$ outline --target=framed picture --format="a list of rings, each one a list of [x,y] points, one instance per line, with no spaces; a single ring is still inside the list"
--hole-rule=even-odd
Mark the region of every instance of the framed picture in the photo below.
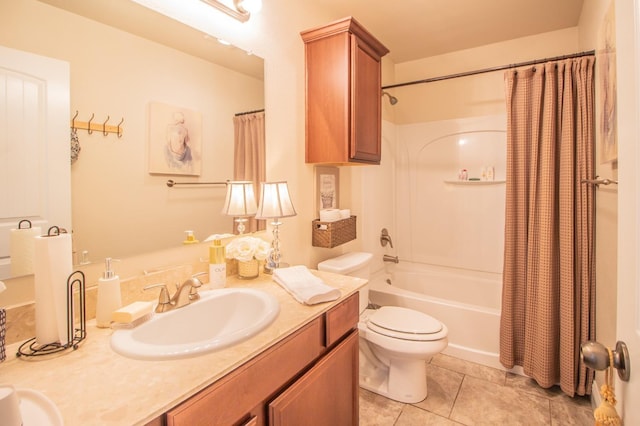
[[[323,209],[337,209],[339,202],[339,167],[316,166],[315,169],[316,191],[316,209],[318,212]]]
[[[201,175],[202,143],[202,118],[200,112],[157,102],[150,102],[148,111],[149,127],[148,131],[149,173],[154,174],[188,175],[197,176]]]
[[[599,141],[600,160],[601,164],[617,161],[618,142],[617,144],[616,111],[616,59],[615,25],[614,2],[612,2],[602,22],[597,40],[596,61],[596,97],[597,137]]]

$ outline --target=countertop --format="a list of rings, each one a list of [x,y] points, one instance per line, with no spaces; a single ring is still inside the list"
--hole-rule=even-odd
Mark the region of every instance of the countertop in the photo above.
[[[299,303],[267,275],[262,275],[254,280],[244,281],[229,276],[226,287],[249,287],[263,290],[276,296],[280,303],[280,311],[275,321],[267,328],[253,337],[232,347],[190,358],[176,360],[152,361],[130,359],[117,354],[110,348],[109,339],[114,330],[97,328],[94,320],[87,321],[87,337],[76,350],[70,349],[62,353],[40,357],[14,357],[20,344],[7,346],[7,360],[0,364],[0,382],[12,384],[19,388],[27,388],[41,392],[53,401],[60,410],[66,426],[81,425],[143,425],[200,391],[334,306],[359,289],[367,282],[362,279],[324,272],[312,271],[329,285],[340,289],[342,296],[337,301],[308,306]]]

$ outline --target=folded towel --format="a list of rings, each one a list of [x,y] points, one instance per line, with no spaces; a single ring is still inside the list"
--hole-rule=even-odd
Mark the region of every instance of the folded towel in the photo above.
[[[329,286],[320,279],[314,275],[303,265],[279,269],[275,269],[273,273],[273,279],[292,295],[298,302],[309,305],[331,301],[338,299],[341,295],[340,290]]]

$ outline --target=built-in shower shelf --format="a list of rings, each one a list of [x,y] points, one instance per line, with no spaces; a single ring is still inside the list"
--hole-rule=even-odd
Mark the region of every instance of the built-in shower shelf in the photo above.
[[[460,185],[491,185],[502,184],[506,182],[505,180],[497,180],[487,181],[477,180],[479,181],[471,180],[447,180],[443,181],[447,184]]]

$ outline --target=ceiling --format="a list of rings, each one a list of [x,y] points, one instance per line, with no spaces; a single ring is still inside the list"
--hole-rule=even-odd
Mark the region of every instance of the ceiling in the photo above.
[[[259,79],[263,79],[263,59],[233,46],[219,44],[216,39],[159,13],[155,13],[144,7],[130,0],[38,0],[65,10],[159,43],[231,69],[241,72]]]
[[[316,5],[328,11],[338,19],[345,16],[352,16],[380,40],[390,51],[391,58],[395,63],[399,63],[551,31],[578,26],[583,0],[378,0],[312,0]],[[268,7],[269,0],[264,0],[264,8]]]
[[[352,15],[391,50],[389,55],[393,62],[399,63],[551,31],[578,26],[583,0],[342,0],[303,0],[313,2],[313,7],[321,9],[337,19]],[[213,37],[203,44],[203,33],[157,13],[150,14],[149,10],[129,0],[39,0],[49,4],[158,42],[233,69],[262,78],[262,60],[231,46],[221,46]],[[263,10],[270,7],[270,0],[264,0]],[[287,1],[272,2],[271,5],[286,5]]]

